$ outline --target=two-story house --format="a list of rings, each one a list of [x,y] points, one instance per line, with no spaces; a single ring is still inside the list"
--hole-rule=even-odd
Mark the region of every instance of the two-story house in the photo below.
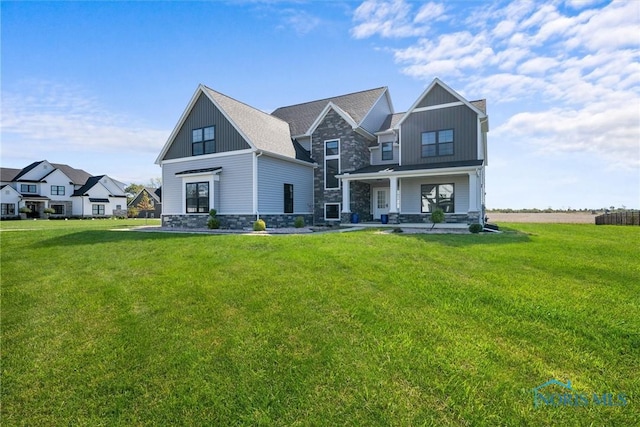
[[[20,208],[27,207],[31,211],[28,216],[34,218],[44,217],[44,209],[51,208],[54,212],[50,217],[97,217],[126,216],[126,197],[123,184],[105,175],[93,176],[84,170],[73,168],[67,165],[52,163],[45,160],[34,162],[22,169],[1,168],[1,184],[0,195],[1,217],[5,219],[18,217]]]
[[[419,97],[407,112],[395,114],[388,89],[383,87],[276,109],[272,114],[267,114],[204,86],[199,86],[156,161],[163,170],[163,225],[169,227],[205,227],[209,209],[216,209],[223,227],[236,228],[248,227],[258,217],[265,219],[268,226],[291,226],[296,216],[302,216],[308,224],[328,224],[349,222],[357,215],[360,221],[380,221],[394,224],[430,222],[430,213],[437,208],[444,210],[447,222],[482,223],[484,218],[484,169],[486,165],[488,121],[485,101],[468,101],[436,78]]]

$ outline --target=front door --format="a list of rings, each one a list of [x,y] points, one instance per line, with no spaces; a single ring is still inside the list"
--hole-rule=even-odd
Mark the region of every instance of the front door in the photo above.
[[[389,210],[389,188],[373,188],[373,213],[374,219],[379,220],[382,214],[388,214]]]

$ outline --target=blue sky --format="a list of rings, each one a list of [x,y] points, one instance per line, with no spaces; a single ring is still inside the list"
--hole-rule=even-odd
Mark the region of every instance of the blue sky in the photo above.
[[[332,1],[236,1],[174,2],[1,2],[1,166],[19,168],[37,160],[65,163],[93,174],[107,174],[126,183],[148,183],[161,175],[155,159],[200,82],[266,112],[282,106],[388,85],[397,112],[407,110],[436,76],[470,100],[486,98],[490,120],[487,201],[488,208],[561,208],[640,207],[640,2],[587,0],[543,1],[452,1],[414,2],[402,0]]]

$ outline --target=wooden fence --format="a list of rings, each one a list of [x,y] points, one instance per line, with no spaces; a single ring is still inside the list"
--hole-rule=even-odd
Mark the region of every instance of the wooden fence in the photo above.
[[[595,225],[640,225],[640,211],[625,211],[621,212],[608,213],[600,215],[595,217]]]

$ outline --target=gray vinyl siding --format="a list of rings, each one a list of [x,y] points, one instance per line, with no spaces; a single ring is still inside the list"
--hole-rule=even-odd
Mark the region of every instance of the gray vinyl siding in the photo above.
[[[258,158],[258,210],[260,214],[284,214],[284,183],[293,184],[294,196],[294,213],[311,213],[313,204],[313,167],[263,155]]]
[[[469,182],[468,175],[452,175],[448,176],[415,178],[405,178],[401,179],[401,213],[410,214],[421,213],[421,184],[454,184],[454,195],[455,213],[466,213],[469,209]]]
[[[391,108],[387,99],[387,96],[383,94],[362,122],[360,126],[373,134],[374,133],[379,130],[383,122],[384,122],[388,115],[392,113]]]
[[[457,161],[472,160],[477,160],[478,156],[477,141],[477,114],[466,105],[413,113],[401,124],[402,165],[421,164],[428,164]],[[444,130],[447,129],[454,129],[454,154],[446,156],[426,157],[421,157],[421,140],[423,132]]]
[[[435,85],[430,92],[426,94],[421,101],[417,104],[416,108],[428,107],[438,105],[460,101],[460,100],[444,89],[440,85]]]
[[[251,148],[249,145],[235,128],[215,106],[205,94],[201,94],[195,104],[182,126],[179,130],[168,151],[162,160],[174,159],[188,157],[192,157],[192,130],[214,125],[215,127],[215,136],[216,152],[225,152]]]
[[[220,214],[244,214],[253,212],[253,172],[252,153],[247,153],[216,158],[203,159],[196,157],[189,161],[164,164],[162,168],[163,172],[163,214],[183,214],[183,202],[184,192],[182,177],[174,175],[181,171],[218,167],[222,167],[219,183],[214,182],[214,206]]]

